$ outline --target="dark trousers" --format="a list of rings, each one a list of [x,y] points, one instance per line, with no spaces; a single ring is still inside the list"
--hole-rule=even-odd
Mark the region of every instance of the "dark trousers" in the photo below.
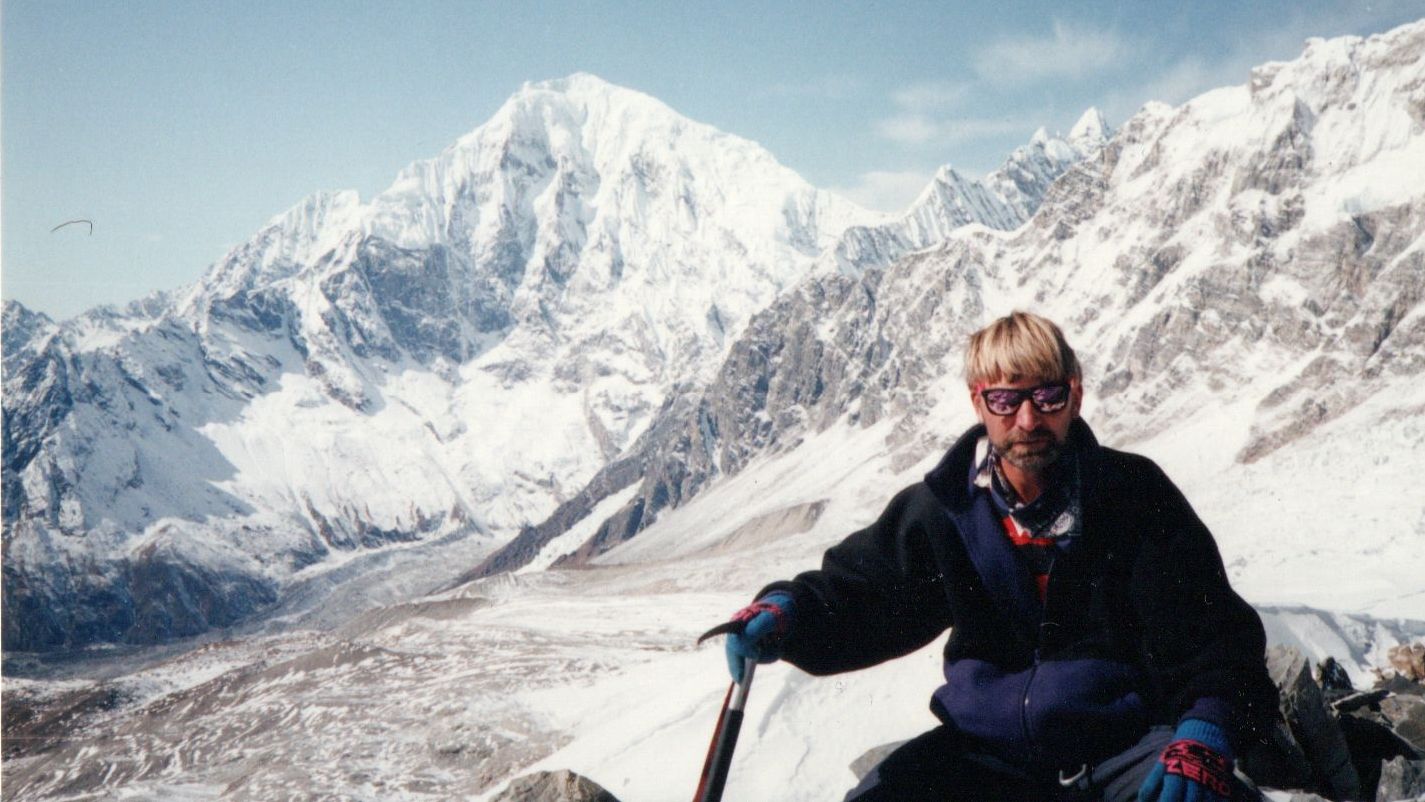
[[[1086,770],[1075,782],[1064,783],[1080,773],[1080,767],[1067,767],[1057,776],[1034,776],[996,759],[967,752],[950,730],[942,725],[903,744],[876,766],[845,798],[844,802],[1058,802],[1136,802],[1139,789],[1173,735],[1173,727],[1153,727],[1136,745]],[[1239,782],[1234,791],[1233,802],[1260,801],[1261,795]]]

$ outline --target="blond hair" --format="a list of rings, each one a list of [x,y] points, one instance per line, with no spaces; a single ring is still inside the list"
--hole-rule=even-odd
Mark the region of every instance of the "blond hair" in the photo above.
[[[1045,318],[1027,312],[1015,311],[1009,315],[996,320],[970,337],[965,360],[965,378],[970,387],[997,381],[1041,380],[1048,381],[1081,380],[1081,369],[1077,357],[1057,325]]]

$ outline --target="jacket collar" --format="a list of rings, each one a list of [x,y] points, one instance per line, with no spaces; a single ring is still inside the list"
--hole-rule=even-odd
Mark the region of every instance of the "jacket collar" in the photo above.
[[[976,424],[961,435],[937,466],[925,476],[925,482],[940,501],[952,512],[966,513],[972,504],[974,462],[976,445],[987,429],[981,424]],[[1101,456],[1099,443],[1088,425],[1081,419],[1075,419],[1070,426],[1068,438],[1070,447],[1078,451],[1082,481],[1081,492],[1084,504],[1096,493]]]
[[[963,434],[938,466],[927,475],[925,481],[955,523],[969,558],[999,612],[1013,634],[1027,653],[1035,653],[1039,640],[1039,627],[1043,621],[1054,619],[1064,611],[1042,607],[1027,568],[1016,556],[986,493],[974,487],[974,461],[976,444],[986,431],[981,424]],[[1070,429],[1069,441],[1080,459],[1081,498],[1085,510],[1091,504],[1101,465],[1101,450],[1089,427],[1080,420],[1075,420]],[[1070,562],[1083,562],[1085,549],[1097,551],[1098,545],[1086,542],[1066,555]],[[1051,580],[1050,608],[1063,606],[1054,604]]]

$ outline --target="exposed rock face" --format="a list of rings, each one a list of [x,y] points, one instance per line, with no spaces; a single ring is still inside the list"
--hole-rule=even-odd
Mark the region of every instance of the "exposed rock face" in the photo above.
[[[1360,792],[1360,780],[1351,760],[1351,755],[1340,727],[1326,704],[1320,688],[1312,676],[1309,662],[1296,650],[1277,647],[1268,653],[1268,668],[1281,693],[1281,710],[1294,738],[1301,745],[1311,764],[1316,785],[1334,799],[1357,798]]]
[[[616,797],[593,781],[567,770],[538,772],[513,779],[507,787],[493,798],[491,802],[618,802]]]
[[[1239,768],[1260,786],[1279,788],[1308,788],[1316,786],[1313,769],[1309,759],[1284,721],[1279,721],[1267,734],[1266,741],[1239,757]]]
[[[1397,802],[1401,800],[1417,800],[1425,798],[1425,761],[1410,761],[1403,757],[1398,757],[1381,766],[1380,780],[1375,797],[1376,802]]]
[[[50,751],[69,739],[88,719],[118,707],[126,701],[124,694],[114,687],[87,687],[60,695],[59,699],[36,701],[10,690],[6,692],[3,717],[4,748],[3,753],[6,760]]]
[[[1366,792],[1377,787],[1381,780],[1382,765],[1398,758],[1413,759],[1420,755],[1387,724],[1364,715],[1340,715],[1338,722],[1351,757],[1352,764],[1359,778],[1362,792]]]
[[[1389,650],[1388,657],[1391,669],[1401,676],[1416,683],[1425,682],[1425,643],[1416,643],[1412,644],[1403,644],[1393,647]]]
[[[1075,331],[1105,441],[1128,446],[1213,408],[1249,418],[1223,447],[1246,467],[1299,447],[1303,459],[1327,464],[1375,424],[1401,427],[1400,451],[1425,443],[1417,388],[1425,371],[1424,198],[1415,182],[1425,130],[1419,110],[1425,27],[1416,23],[1374,38],[1312,42],[1301,59],[1257,69],[1249,84],[1208,93],[1179,108],[1148,106],[1111,138],[1090,118],[1061,147],[1043,137],[979,184],[946,171],[907,217],[870,214],[808,185],[755,146],[680,117],[652,99],[583,76],[526,87],[489,122],[432,160],[413,165],[369,204],[348,193],[319,193],[275,220],[188,290],[56,324],[10,304],[5,307],[5,644],[22,649],[161,638],[246,618],[326,581],[349,581],[385,565],[366,556],[478,540],[462,562],[432,557],[428,588],[449,583],[512,538],[482,573],[520,567],[612,493],[636,489],[573,554],[590,560],[754,459],[792,449],[830,426],[889,422],[886,450],[909,465],[954,436],[944,399],[961,398],[958,351],[967,333],[1015,307],[1034,307]],[[173,572],[221,587],[155,599],[146,625],[133,622],[134,579]],[[10,611],[45,609],[32,625]],[[1418,505],[1390,517],[1419,521]],[[1320,444],[1313,435],[1354,427]]]
[[[490,570],[512,568],[606,494],[627,487],[648,462],[634,441],[681,418],[656,422],[660,409],[685,409],[715,374],[751,316],[815,269],[860,272],[932,244],[966,222],[1013,228],[1029,216],[1055,177],[1104,143],[1106,128],[1094,112],[1066,140],[1041,134],[983,182],[946,171],[905,216],[874,214],[806,183],[758,146],[680,116],[656,100],[585,74],[523,87],[491,119],[431,160],[410,165],[385,192],[364,203],[353,192],[317,193],[276,218],[187,289],[57,324],[14,303],[5,304],[4,516],[7,648],[48,649],[101,641],[148,642],[246,618],[290,596],[295,575],[333,563],[354,574],[358,556],[411,543],[486,537],[490,549],[520,535]],[[171,559],[171,570],[246,589],[238,595],[214,588],[192,605],[177,597],[143,601],[131,578],[136,565]],[[696,489],[696,481],[665,474],[643,506],[605,534],[614,543]],[[110,598],[131,599],[173,617],[173,624],[135,625]],[[432,583],[457,580],[460,568],[437,559]],[[44,608],[49,613],[32,624],[7,611]]]
[[[1417,694],[1398,693],[1381,701],[1379,707],[1382,714],[1400,736],[1412,744],[1421,754],[1425,755],[1425,698]]]
[[[1420,413],[1413,387],[1425,373],[1424,252],[1416,245],[1425,223],[1425,197],[1402,182],[1365,205],[1341,204],[1345,173],[1407,173],[1418,168],[1425,130],[1415,117],[1425,49],[1425,27],[1415,24],[1374,39],[1313,42],[1301,60],[1260,70],[1249,85],[1215,90],[1177,109],[1152,104],[1126,123],[1099,154],[1077,164],[1055,179],[1030,222],[1009,234],[973,227],[958,229],[942,243],[858,274],[814,276],[753,317],[710,386],[692,402],[666,407],[662,441],[638,444],[646,473],[638,493],[582,553],[596,554],[649,525],[663,506],[684,502],[714,478],[735,473],[753,457],[787,450],[836,422],[868,425],[889,418],[898,422],[887,449],[913,444],[918,455],[953,437],[931,413],[946,396],[961,395],[959,350],[970,332],[1015,307],[1031,307],[1065,324],[1086,364],[1098,435],[1107,442],[1131,443],[1183,425],[1206,406],[1242,408],[1251,420],[1244,436],[1230,446],[1239,465],[1255,464],[1286,447],[1329,448],[1310,437],[1367,400],[1395,396],[1380,420],[1408,420]],[[1370,102],[1389,108],[1389,122],[1356,111]],[[1400,513],[1418,518],[1418,505]]]
[[[663,406],[651,426],[616,463],[603,470],[577,499],[494,555],[475,572],[479,576],[519,567],[611,493],[626,487],[627,465],[637,463],[641,485],[634,497],[562,564],[582,562],[636,535],[655,521],[660,510],[686,502],[714,478],[738,472],[749,458],[770,449],[794,448],[806,432],[822,429],[847,414],[867,425],[893,413],[879,393],[900,384],[896,371],[875,375],[903,332],[883,333],[876,289],[886,266],[908,253],[936,244],[969,222],[1007,230],[1023,223],[1064,174],[1103,148],[1107,129],[1095,112],[1089,113],[1066,142],[1040,133],[983,182],[968,182],[947,167],[902,219],[873,227],[852,227],[833,251],[840,271],[821,273],[784,294],[773,305],[753,316],[706,388],[689,386]]]
[[[56,324],[9,301],[5,304],[4,516],[6,648],[36,650],[107,641],[148,642],[241,620],[286,595],[296,575],[335,561],[354,574],[352,557],[416,542],[464,537],[502,542],[523,526],[546,518],[634,441],[675,388],[705,382],[748,317],[809,270],[847,227],[884,219],[807,184],[755,145],[688,120],[647,96],[580,75],[523,88],[491,120],[430,161],[413,164],[384,192],[365,204],[351,192],[314,194],[234,249],[191,288]],[[146,599],[154,573],[173,572],[214,587]]]

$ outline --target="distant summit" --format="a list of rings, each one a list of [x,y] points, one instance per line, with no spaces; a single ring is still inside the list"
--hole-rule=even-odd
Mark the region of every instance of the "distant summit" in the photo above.
[[[95,311],[58,325],[6,308],[6,647],[38,649],[103,641],[154,641],[225,626],[275,604],[299,580],[306,599],[383,564],[412,543],[454,544],[465,564],[545,515],[636,438],[675,392],[707,382],[750,317],[806,274],[848,226],[883,218],[809,184],[753,143],[690,120],[646,95],[580,74],[522,87],[486,122],[432,158],[407,166],[387,189],[364,203],[353,191],[313,193],[226,254],[194,285],[127,311]],[[139,580],[166,572],[185,593],[159,593]]]
[[[1099,148],[1106,144],[1111,134],[1111,130],[1099,109],[1091,107],[1083,113],[1068,134],[1067,141],[1076,148],[1085,151]]]

